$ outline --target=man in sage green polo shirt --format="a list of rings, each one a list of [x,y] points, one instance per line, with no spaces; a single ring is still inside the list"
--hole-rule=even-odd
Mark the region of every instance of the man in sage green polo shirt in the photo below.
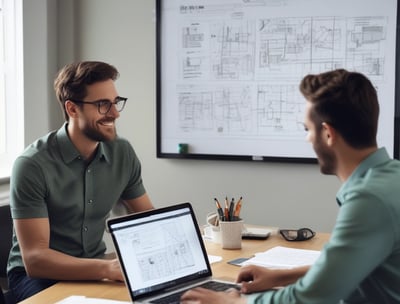
[[[218,293],[201,289],[194,289],[183,295],[182,302],[208,303],[245,303],[318,304],[355,303],[391,304],[400,302],[400,161],[391,159],[384,148],[378,148],[376,139],[379,111],[379,106],[375,89],[369,80],[361,74],[342,70],[337,70],[316,75],[308,75],[301,82],[300,89],[306,100],[305,128],[307,132],[307,138],[315,150],[322,174],[335,174],[343,182],[336,199],[340,207],[336,223],[328,243],[323,249],[319,258],[313,266],[284,270],[270,269],[253,266],[243,267],[240,272],[237,281],[242,283],[241,292],[250,296],[242,297],[238,292]],[[272,289],[279,286],[284,288]]]
[[[129,212],[137,212],[154,208],[142,183],[140,163],[130,143],[116,135],[115,122],[123,109],[127,99],[119,96],[114,83],[119,74],[116,68],[106,63],[85,61],[65,66],[58,74],[54,84],[57,97],[64,112],[66,123],[58,130],[54,131],[39,139],[29,146],[15,162],[10,180],[11,196],[11,208],[15,230],[8,265],[9,286],[18,302],[61,280],[124,280],[117,259],[103,259],[106,247],[103,241],[105,221],[116,202],[123,200]]]

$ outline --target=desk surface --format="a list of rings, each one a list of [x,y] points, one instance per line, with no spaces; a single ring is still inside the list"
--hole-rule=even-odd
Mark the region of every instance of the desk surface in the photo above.
[[[243,240],[242,245],[242,249],[238,250],[226,250],[222,249],[220,244],[207,241],[205,242],[208,254],[222,256],[222,261],[212,264],[213,275],[217,278],[231,281],[235,281],[240,267],[227,264],[227,261],[241,257],[251,257],[255,253],[265,251],[276,246],[283,246],[301,249],[307,249],[320,250],[329,238],[329,233],[317,233],[313,239],[302,242],[286,242],[275,230],[267,240]],[[61,282],[19,303],[22,304],[52,304],[65,298],[71,295],[83,295],[88,297],[109,299],[126,301],[130,301],[129,294],[124,284],[120,282],[106,281],[96,282],[90,281],[75,281],[71,282]]]

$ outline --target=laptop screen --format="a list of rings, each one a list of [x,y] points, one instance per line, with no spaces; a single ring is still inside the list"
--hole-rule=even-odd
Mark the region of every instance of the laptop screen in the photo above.
[[[191,280],[211,276],[211,271],[202,239],[192,208],[189,202],[164,208],[156,209],[109,220],[107,224],[112,236],[124,273],[126,282],[132,297],[136,298],[170,288]]]

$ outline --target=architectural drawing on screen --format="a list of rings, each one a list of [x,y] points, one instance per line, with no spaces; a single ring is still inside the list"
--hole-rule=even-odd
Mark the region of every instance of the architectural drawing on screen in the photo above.
[[[140,253],[137,262],[144,276],[142,279],[146,281],[159,279],[160,277],[171,276],[178,273],[181,269],[193,266],[194,264],[194,259],[187,239],[184,233],[173,223],[161,225],[155,234],[154,230],[149,230],[147,235],[143,232],[134,235],[131,243],[134,250]],[[147,248],[153,248],[150,250]]]
[[[222,23],[216,23],[211,26],[210,43],[210,61],[213,78],[219,80],[254,80],[254,67],[255,45],[256,41],[255,34],[255,21],[246,20],[248,21],[226,21]]]
[[[383,5],[376,0],[352,0],[353,7],[348,7],[347,1],[271,0],[208,0],[196,1],[170,0],[165,2],[161,29],[161,57],[160,82],[161,86],[160,153],[175,154],[180,143],[190,144],[189,152],[183,157],[189,157],[196,154],[202,158],[211,155],[231,156],[233,152],[246,157],[254,155],[315,158],[315,154],[304,139],[304,97],[300,94],[298,86],[304,76],[341,68],[362,73],[367,76],[378,90],[382,117],[388,118],[380,121],[378,137],[389,150],[394,150],[394,128],[392,118],[395,108],[395,81],[397,22],[397,5],[394,0]]]
[[[297,17],[295,18],[275,18],[263,19],[259,21],[259,38],[257,79],[277,78],[296,81],[304,75],[310,73],[318,73],[328,70],[347,67],[364,73],[368,75],[383,75],[384,47],[386,36],[387,18],[379,17],[364,17],[354,18],[332,17]]]
[[[297,85],[281,85],[261,85],[258,87],[257,102],[257,125],[258,133],[264,136],[286,138],[304,136],[304,100],[300,98]]]
[[[212,88],[201,90],[197,88],[194,92],[192,89],[179,91],[179,127],[182,132],[203,132],[224,134],[228,135],[241,134],[246,134],[253,131],[252,120],[252,98],[249,87],[246,86]]]
[[[186,55],[182,60],[183,83],[190,83],[190,90],[178,84],[177,94],[179,117],[178,129],[201,137],[202,132],[230,136],[245,134],[253,136],[284,137],[303,136],[303,98],[298,92],[298,84],[303,75],[344,67],[357,70],[374,77],[384,77],[384,46],[386,35],[387,18],[379,17],[361,17],[355,18],[333,17],[302,17],[260,19],[256,22],[248,20],[213,22],[207,27],[198,20],[182,30],[182,40]],[[192,83],[190,79],[207,77],[211,77],[213,82]],[[206,46],[209,53],[205,54]]]

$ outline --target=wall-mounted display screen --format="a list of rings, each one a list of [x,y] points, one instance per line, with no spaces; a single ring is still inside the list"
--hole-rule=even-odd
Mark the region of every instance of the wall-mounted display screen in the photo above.
[[[339,68],[360,72],[367,76],[377,88],[380,104],[380,117],[378,135],[378,146],[385,146],[392,156],[398,158],[399,135],[398,131],[399,107],[396,101],[396,74],[397,0],[338,0],[332,1],[310,0],[157,0],[157,157],[162,158],[191,158],[275,161],[316,162],[315,154],[307,140],[303,124],[304,120],[305,101],[298,88],[300,81],[306,74],[323,72]]]

